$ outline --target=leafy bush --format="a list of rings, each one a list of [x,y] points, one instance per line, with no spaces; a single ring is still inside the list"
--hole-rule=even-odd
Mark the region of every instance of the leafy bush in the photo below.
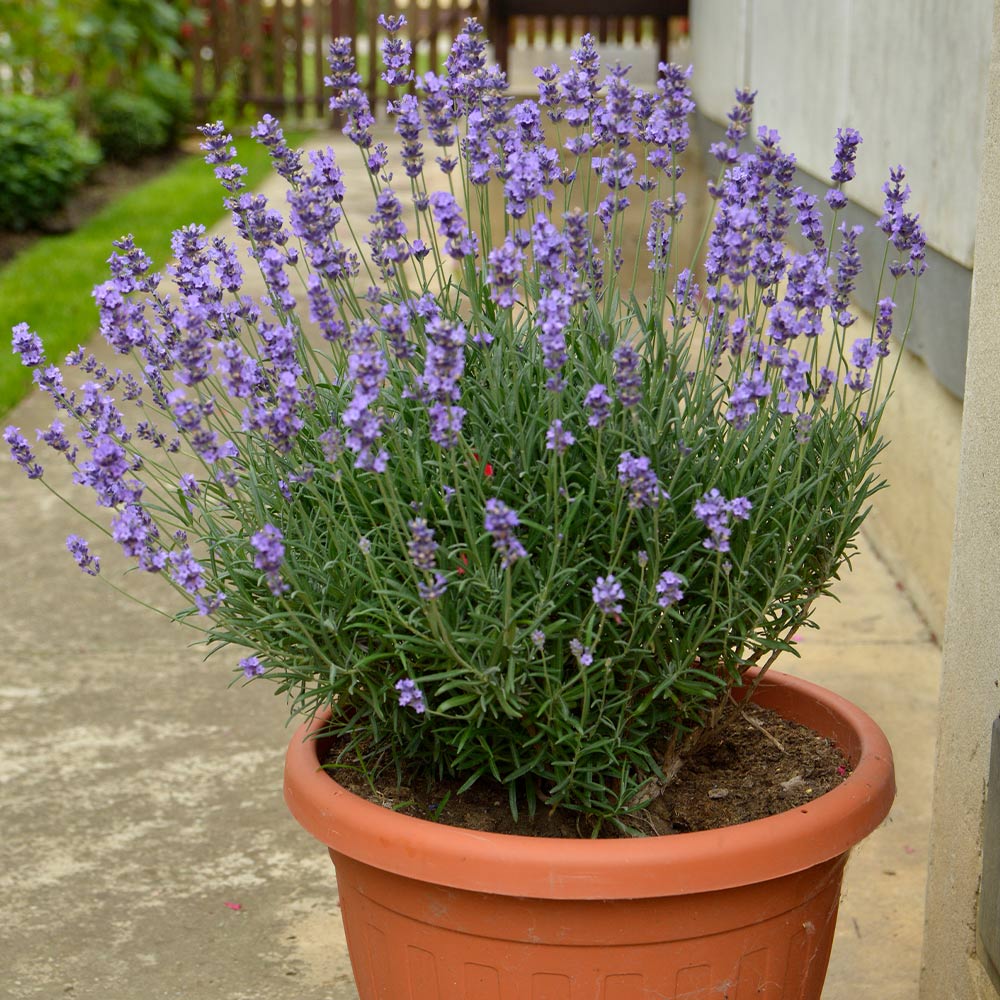
[[[178,64],[186,54],[180,38],[182,24],[200,24],[206,16],[199,0],[59,0],[24,3],[20,0],[0,0],[0,62],[8,76],[8,89],[49,97],[72,95],[75,102],[88,112],[88,95],[115,88],[131,92],[147,93],[144,81],[152,66],[172,74],[170,66]],[[158,99],[158,92],[150,87],[148,94]]]
[[[168,133],[168,144],[173,145],[191,122],[193,114],[193,106],[190,87],[180,74],[160,64],[152,64],[145,69],[142,76],[142,90],[144,95],[152,99],[165,112],[169,120]]]
[[[170,113],[150,97],[124,92],[106,92],[94,101],[95,133],[106,158],[120,162],[132,163],[146,155],[164,148],[170,143],[172,125]]]
[[[68,110],[62,102],[24,95],[0,96],[0,228],[22,230],[37,224],[61,207],[71,191],[100,160],[100,151],[92,141],[77,133]]]

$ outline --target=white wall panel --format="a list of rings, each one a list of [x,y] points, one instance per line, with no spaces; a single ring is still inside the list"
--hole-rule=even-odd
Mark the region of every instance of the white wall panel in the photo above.
[[[972,266],[978,183],[981,163],[986,86],[993,6],[990,0],[971,0],[945,4],[937,0],[912,0],[904,5],[886,0],[853,3],[850,44],[852,56],[849,115],[865,138],[854,198],[872,211],[880,211],[883,197],[880,188],[890,165],[904,164],[913,192],[912,208],[920,213],[932,246],[966,266]]]
[[[759,92],[755,104],[754,133],[760,124],[776,129],[782,135],[782,148],[795,153],[800,165],[815,176],[826,179],[832,161],[836,128],[848,124],[848,29],[850,0],[830,0],[824,3],[799,0],[755,0],[750,9],[750,75],[752,87]]]
[[[747,75],[748,27],[748,8],[751,0],[692,0],[690,16],[694,72],[691,85],[697,103],[703,113],[716,120],[723,120],[734,102],[734,90],[749,83]]]
[[[851,184],[850,197],[874,213],[882,211],[881,187],[891,164],[904,163],[913,191],[912,209],[919,212],[933,247],[967,267],[972,266],[977,188],[981,161],[986,82],[993,8],[993,1],[891,0],[690,0],[695,95],[704,114],[724,122],[735,86],[745,84],[759,90],[755,123],[776,127],[805,170],[824,180],[828,175],[837,126],[856,126],[865,138],[858,157],[858,178]]]

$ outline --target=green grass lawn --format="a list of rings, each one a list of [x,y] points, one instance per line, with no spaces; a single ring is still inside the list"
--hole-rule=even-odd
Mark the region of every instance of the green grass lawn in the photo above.
[[[155,179],[131,190],[102,209],[72,233],[42,237],[0,269],[0,414],[6,412],[23,397],[31,384],[31,375],[10,349],[10,329],[23,321],[44,340],[47,356],[58,363],[79,344],[87,342],[98,328],[98,314],[90,290],[109,276],[107,260],[113,251],[112,241],[130,232],[160,271],[170,259],[170,233],[189,223],[201,223],[209,227],[225,215],[222,202],[225,195],[211,168],[197,155],[190,155]],[[251,139],[238,139],[239,162],[249,169],[247,180],[251,188],[268,174],[269,162],[266,150]],[[290,144],[298,144],[303,136],[287,135]]]

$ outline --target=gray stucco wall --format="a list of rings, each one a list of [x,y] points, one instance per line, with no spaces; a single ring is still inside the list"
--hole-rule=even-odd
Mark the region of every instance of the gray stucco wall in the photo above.
[[[839,0],[809,3],[798,0],[691,0],[691,25],[694,72],[692,84],[701,114],[711,121],[724,122],[737,85],[758,89],[753,128],[765,124],[781,132],[784,147],[797,155],[803,185],[820,193],[832,162],[835,129],[850,124],[865,136],[858,158],[858,176],[846,189],[852,200],[847,221],[862,223],[875,244],[874,221],[882,212],[882,186],[891,165],[904,164],[913,193],[910,208],[919,212],[930,242],[929,269],[920,287],[920,312],[908,343],[953,395],[963,394],[968,315],[992,15],[992,0],[966,0],[961,4],[943,4],[938,0]],[[859,286],[858,303],[870,309],[874,288]]]
[[[977,1000],[998,995],[982,966],[976,936],[977,907],[986,906],[985,916],[996,916],[996,896],[979,898],[983,851],[996,855],[998,844],[983,840],[984,793],[990,768],[992,726],[1000,710],[1000,646],[997,642],[997,622],[1000,611],[1000,363],[996,348],[1000,307],[1000,0],[996,4],[993,63],[989,76],[989,101],[977,227],[977,259],[970,317],[968,377],[964,410],[953,554],[943,656],[936,771],[934,778],[925,933],[920,1000]]]

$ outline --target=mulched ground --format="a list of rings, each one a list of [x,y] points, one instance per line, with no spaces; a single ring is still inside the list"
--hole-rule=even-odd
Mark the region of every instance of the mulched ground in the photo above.
[[[761,818],[802,806],[842,783],[851,769],[842,753],[827,739],[768,710],[753,706],[726,727],[718,731],[688,762],[678,775],[644,811],[629,818],[628,823],[643,833],[659,835],[719,828]],[[523,812],[517,824],[511,819],[505,790],[492,781],[481,780],[459,798],[454,795],[461,781],[427,782],[410,778],[397,788],[393,769],[366,778],[359,770],[337,767],[331,772],[339,783],[361,797],[410,816],[435,818],[448,825],[489,832],[567,838],[591,836],[576,812],[539,810],[532,820]],[[599,836],[623,836],[620,832],[605,823]]]
[[[0,229],[0,267],[45,235],[71,232],[111,201],[126,191],[155,177],[177,162],[184,155],[180,150],[151,155],[134,165],[107,163],[100,165],[83,185],[75,190],[64,207],[48,219],[39,228],[22,232],[16,232]]]

